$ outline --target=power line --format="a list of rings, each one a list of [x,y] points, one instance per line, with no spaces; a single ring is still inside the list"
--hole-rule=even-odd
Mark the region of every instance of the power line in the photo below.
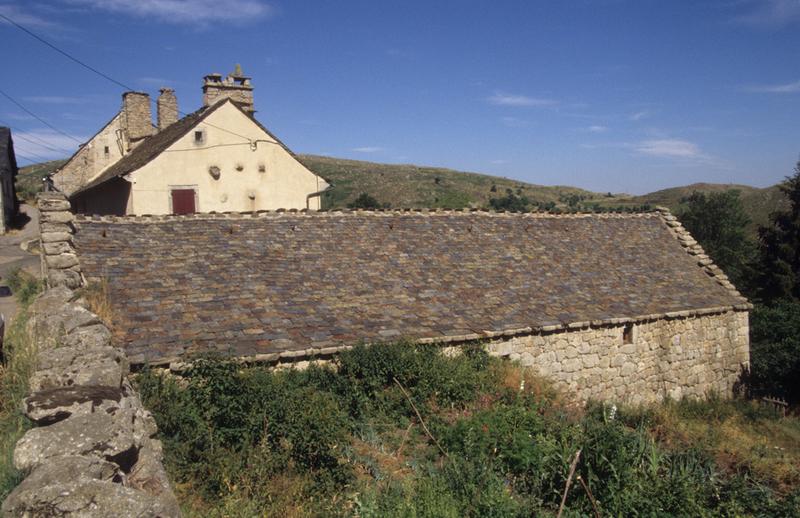
[[[17,101],[12,97],[1,89],[0,90],[0,94],[7,98],[21,109],[38,120],[40,122],[44,124],[55,131],[71,139],[81,145],[83,142],[61,130],[52,125],[37,115]],[[4,16],[1,13],[0,16]]]
[[[1,17],[24,32],[71,60],[91,71],[127,90],[133,90],[133,89],[103,73],[55,46],[44,39],[13,20],[4,14],[0,13],[0,17]]]
[[[39,138],[32,135],[29,136],[21,134],[23,130],[20,130],[11,126],[7,123],[1,120],[0,119],[0,124],[10,128],[15,133],[11,136],[14,138],[19,138],[28,142],[32,144],[40,146],[55,152],[72,153],[71,151],[61,148],[52,147],[51,145],[42,139]]]
[[[28,151],[24,154],[20,154],[15,149],[14,153],[16,157],[20,157],[32,163],[37,163],[36,161],[26,156],[28,154],[36,158],[42,162],[47,162],[52,160]]]
[[[119,81],[91,66],[51,43],[13,20],[4,14],[0,13],[0,17],[42,43],[66,57],[72,61],[87,69],[105,79],[119,86],[128,91],[134,91],[137,90]],[[249,142],[253,140],[248,137],[244,136],[237,133],[204,121],[205,124],[209,126],[231,134]],[[187,113],[178,110],[178,113],[185,117]],[[155,104],[155,101],[151,99],[151,103]]]

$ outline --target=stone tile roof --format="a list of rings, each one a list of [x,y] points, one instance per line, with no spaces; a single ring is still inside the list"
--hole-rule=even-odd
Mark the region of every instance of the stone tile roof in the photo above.
[[[179,216],[77,218],[75,241],[84,273],[90,279],[107,278],[116,314],[117,337],[125,346],[132,362],[165,362],[198,352],[213,351],[239,356],[295,356],[352,344],[407,338],[425,341],[452,341],[657,318],[669,318],[747,308],[748,304],[670,214],[600,215],[503,214],[479,212],[280,212]]]
[[[220,102],[210,107],[203,107],[172,124],[163,130],[147,138],[129,153],[125,155],[95,178],[72,194],[73,196],[91,189],[113,178],[125,175],[138,169],[150,162],[179,139],[185,135],[225,102]]]

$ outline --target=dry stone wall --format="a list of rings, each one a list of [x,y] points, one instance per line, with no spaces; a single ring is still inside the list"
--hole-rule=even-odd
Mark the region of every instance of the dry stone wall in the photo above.
[[[712,392],[725,396],[731,396],[743,371],[749,367],[749,327],[747,311],[727,311],[718,313],[632,322],[621,325],[611,325],[524,335],[488,343],[490,354],[509,357],[535,369],[581,399],[615,400],[636,403],[650,402],[664,398],[703,397]],[[630,333],[629,344],[625,339],[626,325]]]
[[[156,439],[157,425],[127,380],[129,364],[124,351],[112,345],[110,329],[86,305],[79,293],[69,287],[80,287],[80,266],[62,258],[75,255],[68,249],[71,242],[67,238],[56,241],[43,239],[43,248],[52,243],[60,244],[56,254],[43,250],[43,263],[47,269],[49,289],[35,300],[29,309],[28,333],[36,350],[36,367],[30,381],[30,393],[23,403],[23,411],[36,425],[19,440],[14,450],[13,463],[27,476],[4,501],[0,510],[2,517],[52,516],[119,517],[175,517],[181,514],[162,463],[162,444]],[[40,199],[43,218],[43,235],[66,231],[61,227],[45,230],[45,225],[69,225],[69,220],[58,215],[69,206],[63,198],[50,194]],[[62,272],[77,272],[72,276]]]
[[[61,193],[51,192],[47,192],[38,194],[38,205],[40,213],[40,234],[42,254],[42,277],[49,288],[63,286],[71,289],[75,289],[83,284],[83,279],[80,270],[78,258],[72,242],[74,231],[72,223],[74,217],[70,210],[70,204]]]

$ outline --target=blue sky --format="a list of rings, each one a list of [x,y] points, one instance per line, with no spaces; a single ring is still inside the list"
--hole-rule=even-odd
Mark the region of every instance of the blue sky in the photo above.
[[[768,186],[791,173],[800,151],[800,0],[658,1],[654,0],[476,1],[378,1],[162,0],[0,0],[0,12],[126,85],[155,94],[160,86],[175,87],[181,111],[190,112],[201,106],[201,76],[211,72],[228,73],[236,62],[254,79],[257,117],[295,151],[385,162],[441,166],[510,177],[538,184],[574,185],[600,191],[640,193],[700,181]],[[0,19],[0,46],[3,50],[3,90],[54,127],[80,140],[93,135],[120,107],[122,89],[70,61]],[[32,159],[57,157],[75,149],[75,141],[50,129],[0,95],[0,121],[15,128],[18,153]]]

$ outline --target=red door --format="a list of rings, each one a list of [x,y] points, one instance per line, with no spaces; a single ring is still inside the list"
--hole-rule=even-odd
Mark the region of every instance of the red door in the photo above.
[[[196,212],[195,203],[195,193],[194,189],[175,189],[171,190],[173,214],[192,214]]]

